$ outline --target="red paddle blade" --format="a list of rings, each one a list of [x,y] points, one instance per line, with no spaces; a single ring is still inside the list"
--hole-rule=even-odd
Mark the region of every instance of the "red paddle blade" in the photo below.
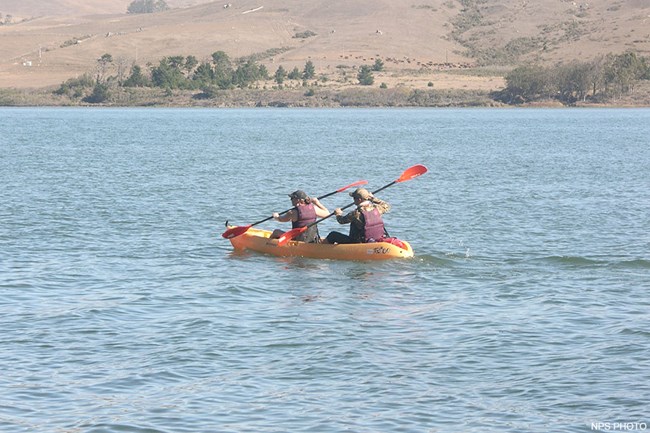
[[[342,192],[350,188],[367,184],[369,182],[366,180],[361,180],[356,182],[355,182],[339,189],[335,192]]]
[[[296,228],[288,231],[286,232],[278,238],[278,246],[282,246],[286,244],[291,240],[299,235],[306,230],[307,230],[307,227],[299,227],[301,228]]]
[[[405,170],[402,174],[395,182],[400,182],[407,181],[426,173],[429,170],[423,165],[417,164]]]
[[[228,239],[230,239],[241,235],[245,233],[251,226],[252,225],[249,225],[245,226],[237,226],[229,228],[223,233],[222,232],[222,237]]]

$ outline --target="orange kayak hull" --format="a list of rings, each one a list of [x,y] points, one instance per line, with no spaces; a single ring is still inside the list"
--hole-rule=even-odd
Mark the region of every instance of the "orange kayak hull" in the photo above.
[[[411,258],[415,255],[408,241],[402,241],[402,247],[386,242],[369,243],[341,244],[336,245],[307,243],[296,241],[291,241],[280,247],[277,239],[270,239],[271,231],[250,228],[242,235],[229,239],[236,251],[248,250],[283,257],[303,257],[319,259],[363,261],[372,261],[402,258]]]

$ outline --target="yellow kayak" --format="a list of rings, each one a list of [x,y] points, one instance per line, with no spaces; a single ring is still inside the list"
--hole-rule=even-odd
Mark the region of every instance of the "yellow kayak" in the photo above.
[[[344,244],[324,244],[306,243],[298,241],[290,241],[285,245],[279,247],[277,239],[270,239],[271,231],[249,228],[245,233],[229,239],[235,250],[249,250],[279,256],[294,256],[321,259],[344,260],[384,260],[398,258],[408,258],[413,257],[414,253],[409,243],[405,241],[366,243]]]

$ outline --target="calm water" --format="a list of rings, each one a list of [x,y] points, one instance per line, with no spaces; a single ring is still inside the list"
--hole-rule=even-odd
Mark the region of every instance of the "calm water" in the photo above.
[[[639,431],[648,430],[650,399],[650,110],[435,110],[0,109],[0,430],[4,432],[272,432],[357,433],[410,432],[586,432],[623,422]],[[376,190],[418,162],[430,168],[428,174],[385,190],[380,196],[394,205],[385,222],[391,234],[412,242],[417,256],[414,260],[371,263],[283,259],[254,254],[233,254],[229,242],[220,237],[226,219],[244,225],[290,207],[287,194],[300,187],[317,196],[364,178]],[[350,197],[340,193],[323,201],[331,209],[349,203]],[[340,227],[333,220],[322,223],[321,234]]]

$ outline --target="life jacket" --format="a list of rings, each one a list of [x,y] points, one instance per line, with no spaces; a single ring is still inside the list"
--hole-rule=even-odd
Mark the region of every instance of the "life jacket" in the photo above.
[[[375,207],[370,210],[366,210],[362,208],[361,211],[365,222],[364,227],[362,242],[373,242],[380,241],[385,235],[384,224],[379,210]]]
[[[295,207],[298,217],[296,221],[292,221],[292,228],[298,228],[307,226],[316,221],[317,217],[314,205],[310,203],[311,204],[300,204]],[[317,225],[315,225],[310,227],[304,232],[297,236],[294,240],[311,243],[318,242],[320,239]]]

